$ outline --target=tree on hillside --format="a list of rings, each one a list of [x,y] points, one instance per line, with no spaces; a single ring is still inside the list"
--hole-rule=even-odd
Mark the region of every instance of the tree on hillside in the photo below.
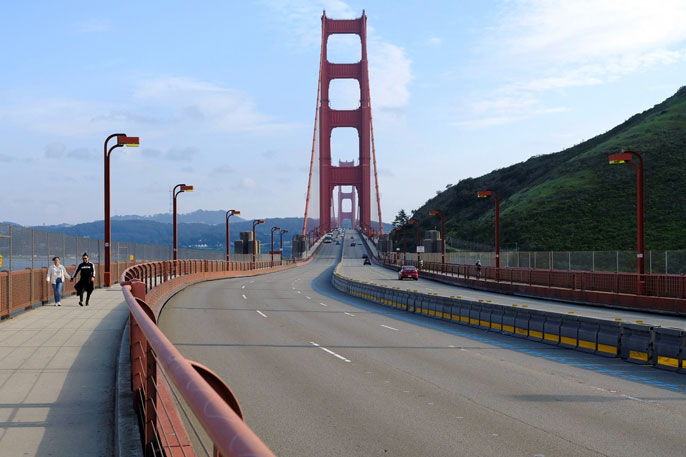
[[[402,208],[396,216],[392,224],[395,227],[403,226],[407,224],[409,219],[409,218],[404,210]]]

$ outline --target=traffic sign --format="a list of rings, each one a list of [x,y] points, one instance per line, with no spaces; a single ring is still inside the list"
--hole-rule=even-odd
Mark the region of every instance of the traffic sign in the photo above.
[[[424,246],[417,246],[416,248],[416,252],[419,253],[424,253],[425,251],[425,250]]]

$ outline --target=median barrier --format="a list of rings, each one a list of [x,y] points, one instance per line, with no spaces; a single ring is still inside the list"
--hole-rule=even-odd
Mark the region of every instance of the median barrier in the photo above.
[[[498,305],[492,305],[482,305],[479,314],[479,328],[486,330],[490,330],[491,326],[491,316],[493,307]]]
[[[373,284],[351,280],[342,276],[334,276],[333,283],[338,289],[374,302],[474,327],[503,333],[606,357],[618,357],[637,364],[652,365],[668,370],[686,372],[686,330],[638,324],[632,324],[566,314],[561,314],[519,307],[464,300],[458,297],[441,297],[432,293],[424,294],[411,290],[402,291]]]
[[[595,353],[597,349],[597,340],[599,328],[599,320],[597,319],[584,317],[579,319],[578,326],[578,337],[577,350],[590,353]]]
[[[543,342],[547,344],[555,345],[559,345],[560,341],[560,331],[562,323],[562,315],[546,314],[546,319],[544,323],[544,335]]]
[[[539,311],[533,310],[529,310],[529,330],[527,338],[534,341],[543,341],[544,331],[545,331],[544,327],[546,319],[547,313]]]
[[[462,325],[469,325],[470,314],[471,302],[463,302],[460,308],[460,314],[459,323]]]
[[[578,337],[579,321],[578,317],[570,315],[563,315],[560,330],[560,340],[559,345],[565,347],[572,349],[576,349],[578,345]]]
[[[512,307],[504,307],[503,311],[501,332],[504,334],[513,335],[515,334],[515,326],[516,312],[516,308]]]
[[[623,324],[623,333],[621,343],[621,358],[633,363],[646,365],[653,364],[653,343],[654,333],[653,331],[656,327],[640,324]]]
[[[482,306],[482,303],[471,303],[469,311],[469,327],[479,327],[479,317]]]
[[[609,321],[599,320],[599,325],[597,337],[597,347],[596,354],[606,357],[618,357],[620,353],[621,342],[622,338],[622,332],[623,328],[620,322],[616,321]]]
[[[501,333],[502,331],[502,320],[504,312],[505,307],[501,305],[494,305],[491,307],[490,322],[490,330],[495,331]]]
[[[654,341],[653,346],[655,365],[658,368],[673,371],[677,371],[683,366],[685,334],[684,330],[673,328],[663,328],[659,327],[654,330]]]
[[[530,313],[528,309],[520,308],[515,308],[515,336],[522,338],[527,338],[529,333],[529,327]]]

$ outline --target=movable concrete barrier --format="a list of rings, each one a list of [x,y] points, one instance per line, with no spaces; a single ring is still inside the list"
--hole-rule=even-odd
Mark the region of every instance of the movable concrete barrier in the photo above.
[[[515,335],[515,330],[516,308],[512,307],[505,307],[503,311],[501,332],[506,334]]]
[[[579,319],[578,336],[577,350],[590,353],[595,353],[597,348],[597,340],[599,329],[599,320],[597,319],[583,317]]]
[[[446,297],[442,297],[441,300],[443,311],[443,319],[449,321],[451,320],[452,314],[452,303],[454,301],[450,298]]]
[[[560,340],[559,345],[565,347],[573,349],[577,348],[578,339],[578,335],[579,321],[578,317],[569,315],[562,315],[562,322],[560,328]]]
[[[471,302],[464,302],[461,304],[460,313],[460,319],[459,323],[463,325],[469,325],[470,312],[471,308]]]
[[[655,329],[653,348],[655,362],[655,366],[659,368],[674,371],[680,370],[683,366],[685,335],[684,330],[673,328],[662,328],[660,327]]]
[[[620,351],[622,336],[622,326],[620,322],[599,320],[599,324],[597,338],[597,349],[596,354],[606,357],[617,357],[620,355]]]
[[[528,309],[520,308],[515,308],[515,336],[522,338],[528,338],[529,328],[530,313]]]
[[[544,323],[544,335],[543,342],[547,344],[555,345],[559,345],[560,341],[560,331],[562,323],[562,316],[560,315],[548,314]]]
[[[636,324],[622,324],[623,332],[621,344],[621,357],[629,362],[646,365],[653,363],[653,349],[654,327],[648,325]]]
[[[470,303],[469,320],[469,327],[479,327],[479,322],[480,312],[482,308],[483,304],[481,303]]]
[[[491,324],[491,317],[492,309],[493,305],[487,304],[489,305],[482,305],[479,314],[479,328],[487,330],[490,330]]]
[[[491,311],[490,320],[491,322],[490,327],[491,331],[502,332],[502,320],[505,308],[504,306],[500,305],[491,305]]]
[[[529,324],[528,339],[536,341],[542,341],[544,336],[544,326],[546,319],[547,313],[542,312],[534,310],[529,310]]]

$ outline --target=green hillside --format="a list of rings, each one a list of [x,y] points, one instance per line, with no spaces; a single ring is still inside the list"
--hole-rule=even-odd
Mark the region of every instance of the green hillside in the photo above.
[[[498,191],[501,201],[501,246],[532,250],[630,250],[636,247],[636,175],[632,165],[608,165],[608,155],[626,150],[635,150],[643,155],[645,166],[645,221],[646,249],[686,249],[686,165],[682,162],[686,157],[686,85],[673,96],[605,133],[561,152],[533,157],[524,162],[494,171],[478,178],[463,180],[426,202],[413,216],[422,222],[422,230],[433,229],[438,223],[438,216],[428,216],[429,209],[445,210],[447,235],[460,239],[493,245],[494,217],[492,200],[476,199],[476,191],[489,188]]]

